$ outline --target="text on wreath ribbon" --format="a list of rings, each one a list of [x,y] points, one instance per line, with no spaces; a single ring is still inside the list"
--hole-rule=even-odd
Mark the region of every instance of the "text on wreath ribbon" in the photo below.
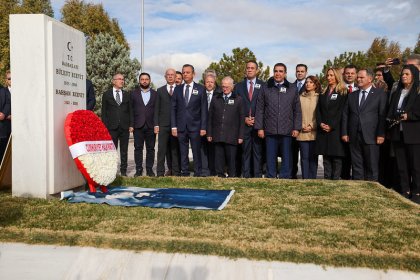
[[[96,153],[102,153],[110,151],[117,150],[116,149],[112,140],[108,140],[106,141],[86,141],[77,143],[70,146],[69,148],[73,159],[85,154]]]

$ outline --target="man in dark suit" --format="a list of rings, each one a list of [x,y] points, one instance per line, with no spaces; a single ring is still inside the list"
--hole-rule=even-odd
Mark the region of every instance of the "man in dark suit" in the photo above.
[[[194,176],[201,176],[201,156],[200,152],[201,140],[201,136],[206,135],[207,117],[207,97],[203,86],[194,82],[193,79],[195,75],[194,68],[191,64],[185,64],[182,69],[184,84],[176,86],[172,100],[171,120],[172,132],[173,137],[178,137],[180,149],[181,163],[181,176],[189,176],[189,163],[188,156],[190,143],[192,148],[194,164]]]
[[[294,83],[293,83],[295,86],[300,96],[305,90],[305,86],[307,71],[307,65],[303,64],[297,64],[295,73],[296,79]],[[297,177],[298,168],[299,154],[299,144],[296,138],[292,138],[292,158],[293,162],[292,169],[292,179],[296,179]]]
[[[127,156],[129,137],[129,133],[133,131],[133,118],[130,94],[122,89],[124,85],[124,76],[120,72],[114,75],[112,80],[113,88],[104,93],[102,97],[102,104],[101,117],[111,136],[116,148],[118,148],[118,141],[120,144],[120,170],[122,176],[127,176]]]
[[[387,99],[385,94],[382,89],[374,88],[372,84],[374,73],[368,69],[361,69],[358,73],[357,78],[359,90],[349,95],[344,108],[342,119],[342,141],[350,143],[350,151],[353,168],[353,179],[358,180],[378,181],[379,153],[379,145],[384,142],[385,132],[386,108]]]
[[[242,98],[232,92],[233,88],[233,79],[230,77],[225,77],[222,81],[222,86],[223,94],[215,96],[211,102],[209,112],[207,138],[210,143],[214,143],[216,165],[216,172],[219,177],[225,177],[225,163],[227,166],[227,172],[229,177],[236,177],[236,156],[237,146],[243,142],[243,133],[245,125],[243,121],[245,117],[242,103]]]
[[[93,84],[91,80],[86,79],[86,109],[89,110],[94,111],[95,106],[96,104],[96,100],[94,88]]]
[[[245,178],[255,177],[257,178],[262,177],[262,139],[258,137],[257,132],[254,127],[256,107],[257,98],[263,91],[264,85],[265,85],[263,81],[257,78],[258,70],[258,65],[255,60],[251,60],[246,63],[246,79],[236,85],[234,89],[234,94],[241,96],[244,112],[246,116],[244,120],[245,124],[244,137],[242,147],[242,176]]]
[[[150,88],[151,77],[148,73],[143,72],[139,76],[139,83],[140,87],[134,90],[131,94],[131,102],[133,115],[134,133],[133,131],[134,141],[134,146],[135,148],[134,155],[136,166],[136,170],[135,177],[142,176],[143,168],[143,152],[144,144],[146,144],[146,175],[151,177],[155,176],[153,170],[155,151],[154,147],[156,138],[154,131],[154,112],[157,93],[156,91]]]
[[[343,79],[346,85],[348,93],[351,94],[352,92],[356,92],[358,90],[357,83],[356,78],[357,80],[357,69],[355,65],[351,64],[344,66],[343,73]],[[352,165],[349,144],[345,142],[344,147],[345,151],[345,155],[342,160],[342,167],[341,178],[347,180],[351,179],[351,175]]]
[[[179,147],[178,138],[171,136],[171,102],[174,90],[176,85],[175,82],[176,71],[173,69],[167,69],[165,73],[165,77],[167,84],[161,87],[157,91],[157,95],[154,113],[154,133],[158,135],[157,169],[157,176],[172,175],[177,176],[180,174],[179,153]],[[166,175],[165,173],[165,155],[168,168]]]
[[[7,146],[7,145],[11,131],[11,101],[10,91],[11,85],[11,75],[10,71],[6,71],[6,87],[0,89],[0,164],[2,160]]]
[[[202,137],[201,147],[202,167],[202,176],[216,176],[215,161],[215,148],[214,143],[208,141],[208,137]],[[204,80],[206,92],[208,107],[209,108],[212,100],[218,95],[222,95],[219,91],[221,90],[217,88],[216,77],[216,72],[213,70],[207,70],[204,74]]]

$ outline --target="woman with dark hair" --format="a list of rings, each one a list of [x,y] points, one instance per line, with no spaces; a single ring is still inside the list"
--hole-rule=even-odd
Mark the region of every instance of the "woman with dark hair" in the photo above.
[[[302,111],[302,129],[297,138],[300,149],[301,163],[302,179],[316,179],[318,163],[318,156],[315,151],[315,143],[317,126],[316,119],[316,108],[319,95],[322,91],[320,82],[316,76],[307,76],[305,83],[305,90],[300,96],[301,107]]]
[[[390,122],[390,136],[396,156],[398,172],[400,177],[400,184],[403,197],[411,198],[415,202],[420,203],[420,101],[419,78],[419,70],[413,65],[405,65],[402,70],[397,88],[391,99],[390,106],[388,113],[388,119]]]
[[[343,81],[342,76],[338,70],[333,68],[328,68],[326,77],[328,85],[325,91],[320,94],[316,111],[317,130],[316,143],[316,153],[319,155],[323,155],[324,175],[324,179],[329,179],[338,180],[340,176],[342,167],[342,159],[345,155],[344,145],[341,139],[341,122],[342,114],[347,97],[347,88]]]

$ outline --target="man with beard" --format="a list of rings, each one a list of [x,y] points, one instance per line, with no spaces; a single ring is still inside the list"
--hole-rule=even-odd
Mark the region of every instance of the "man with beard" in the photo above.
[[[143,148],[146,143],[146,168],[147,176],[155,177],[155,175],[152,169],[153,168],[155,152],[154,145],[155,147],[154,119],[154,111],[157,92],[149,87],[151,81],[149,73],[141,73],[139,77],[139,83],[140,87],[132,92],[131,97],[131,101],[133,114],[134,132],[133,131],[134,139],[134,145],[135,149],[134,154],[136,166],[136,170],[135,177],[142,176],[143,168]]]
[[[305,84],[307,72],[307,65],[303,64],[297,64],[296,66],[295,73],[296,79],[294,83],[293,83],[296,87],[299,94],[300,96],[305,90]],[[293,160],[292,171],[292,177],[293,179],[297,179],[298,168],[299,154],[299,144],[296,138],[292,138],[292,156]]]

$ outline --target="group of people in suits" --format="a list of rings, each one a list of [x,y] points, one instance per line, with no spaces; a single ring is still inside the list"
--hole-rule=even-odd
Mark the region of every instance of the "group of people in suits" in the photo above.
[[[204,74],[204,85],[194,82],[195,70],[191,64],[185,64],[182,68],[182,80],[177,80],[177,71],[168,68],[165,74],[166,84],[156,91],[150,88],[150,75],[142,72],[139,77],[139,88],[130,93],[123,91],[124,77],[119,73],[113,76],[113,89],[103,94],[102,105],[102,118],[116,145],[120,142],[121,158],[121,175],[127,175],[127,149],[129,132],[134,132],[136,176],[142,176],[143,148],[146,143],[146,171],[148,176],[155,176],[152,169],[154,161],[156,135],[158,137],[157,176],[177,175],[190,176],[189,150],[191,146],[194,168],[194,176],[249,177],[296,178],[299,149],[302,179],[317,178],[318,155],[323,155],[324,179],[350,179],[380,181],[380,170],[381,146],[386,142],[392,142],[392,152],[396,159],[401,191],[406,196],[418,198],[420,190],[420,134],[415,130],[420,128],[419,101],[419,72],[420,59],[414,55],[403,68],[399,81],[388,90],[383,87],[387,83],[376,77],[386,78],[386,69],[380,69],[375,73],[369,69],[358,69],[352,64],[343,69],[329,68],[326,73],[327,85],[323,91],[318,77],[312,75],[307,76],[307,65],[301,64],[296,65],[296,81],[292,83],[287,80],[287,66],[281,62],[273,66],[273,75],[266,83],[258,78],[258,63],[253,60],[246,62],[245,79],[235,85],[232,77],[224,77],[220,88],[216,82],[216,73],[208,69]],[[277,160],[281,156],[281,165]]]

